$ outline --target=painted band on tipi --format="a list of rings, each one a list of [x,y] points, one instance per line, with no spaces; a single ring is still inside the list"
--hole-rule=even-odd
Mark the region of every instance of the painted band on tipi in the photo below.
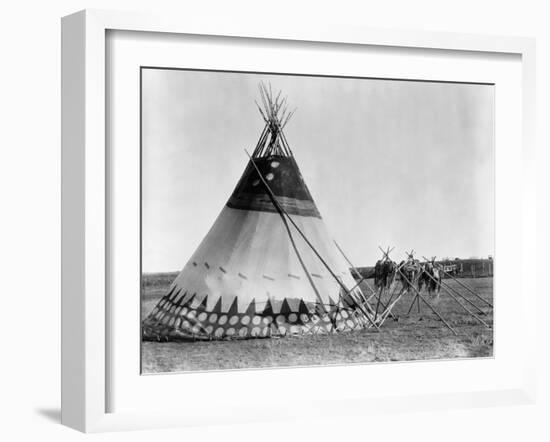
[[[260,95],[263,107],[257,104],[265,124],[259,140],[234,191],[206,236],[172,284],[168,292],[143,321],[142,332],[144,340],[199,340],[253,338],[302,334],[322,334],[347,331],[373,326],[373,321],[363,294],[351,274],[346,260],[340,255],[326,229],[320,214],[301,174],[283,131],[293,113],[288,111],[287,100],[272,94],[271,87],[260,84]]]

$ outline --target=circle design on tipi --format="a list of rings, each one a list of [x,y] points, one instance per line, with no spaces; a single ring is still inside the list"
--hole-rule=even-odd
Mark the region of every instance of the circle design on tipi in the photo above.
[[[272,317],[265,317],[264,316],[263,321],[265,324],[270,324],[272,321]]]
[[[252,323],[255,325],[259,325],[261,321],[261,317],[257,316],[254,316],[252,320]]]
[[[210,325],[205,328],[205,332],[210,335],[210,333],[211,335],[214,327],[211,325]]]
[[[239,319],[238,316],[235,315],[230,318],[229,323],[231,325],[233,325],[237,324]]]
[[[194,319],[196,315],[196,311],[192,310],[190,311],[189,312],[187,316],[191,319]]]
[[[190,324],[189,321],[185,320],[182,323],[182,328],[190,328]]]
[[[223,315],[219,317],[218,323],[219,325],[223,325],[227,322],[227,318],[228,319],[226,315]]]
[[[224,330],[222,327],[220,327],[216,329],[215,334],[216,337],[220,337],[223,336]]]
[[[251,336],[260,336],[261,330],[259,327],[254,327],[251,331]]]
[[[278,330],[281,335],[285,335],[287,330],[286,329],[284,326],[280,326],[278,329]]]
[[[245,315],[241,319],[241,324],[246,325],[250,323],[250,317]]]
[[[235,329],[233,328],[229,328],[228,330],[227,328],[226,335],[231,336],[235,334]]]
[[[264,328],[261,333],[264,337],[268,335],[269,329],[270,328]]]
[[[260,180],[256,179],[258,180],[254,180],[252,184],[253,187],[254,185],[254,187],[258,185],[260,182]]]
[[[244,337],[247,335],[248,331],[247,327],[242,327],[239,331],[239,336]]]
[[[192,332],[196,334],[197,332],[198,334],[200,330],[200,326],[198,324],[196,325],[192,328]]]
[[[283,324],[285,322],[285,318],[284,315],[278,315],[276,318],[276,322],[279,324]]]
[[[203,321],[205,321],[207,317],[207,313],[203,312],[199,314],[198,319],[198,320],[202,322]]]
[[[303,313],[300,316],[300,320],[305,323],[309,321],[309,318],[307,314]]]
[[[266,179],[269,181],[273,180],[274,176],[274,174],[273,173],[269,173],[266,175]]]
[[[354,328],[355,324],[354,323],[351,319],[348,319],[346,323],[347,323],[348,327],[353,328]]]
[[[213,313],[210,315],[209,322],[211,323],[215,323],[218,317],[219,316],[215,313]]]
[[[290,327],[290,333],[293,334],[299,334],[300,332],[300,327],[295,325],[294,325]]]
[[[162,320],[163,325],[164,324],[168,324],[169,320],[170,320],[170,316],[166,315]]]
[[[347,311],[343,310],[341,313],[342,318],[346,319],[346,317],[347,319],[349,315],[348,315]]]
[[[275,168],[279,167],[280,163],[276,161],[272,161],[271,163],[271,167],[274,168]]]
[[[182,320],[180,319],[182,318],[177,318],[177,319],[174,325],[175,328],[179,328]]]
[[[187,307],[183,307],[180,313],[182,315],[186,315],[188,310]]]
[[[297,321],[298,318],[296,314],[294,313],[290,313],[292,314],[289,314],[288,318],[289,322],[293,323]]]

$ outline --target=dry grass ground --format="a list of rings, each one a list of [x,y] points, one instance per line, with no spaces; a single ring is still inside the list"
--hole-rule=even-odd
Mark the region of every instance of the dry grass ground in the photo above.
[[[451,325],[458,332],[457,337],[423,304],[419,313],[415,304],[410,315],[405,316],[412,300],[412,295],[407,295],[396,305],[394,312],[398,320],[388,319],[378,333],[371,329],[331,335],[288,337],[280,339],[257,339],[238,341],[225,341],[174,343],[142,342],[142,373],[152,373],[197,370],[214,370],[248,368],[360,363],[479,357],[491,357],[493,353],[493,330],[486,328],[469,315],[448,295],[443,290],[438,300],[423,294]],[[154,278],[154,283],[144,285],[144,298],[142,304],[142,315],[147,315],[165,292],[171,278],[165,276]],[[493,278],[461,279],[475,290],[477,294],[492,303],[493,297]],[[485,305],[454,281],[444,280],[487,313],[483,318],[490,326],[493,322],[492,309]]]

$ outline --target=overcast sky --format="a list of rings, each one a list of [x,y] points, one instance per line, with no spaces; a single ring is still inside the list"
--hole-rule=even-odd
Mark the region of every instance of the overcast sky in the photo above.
[[[285,132],[307,185],[330,232],[357,266],[373,265],[380,256],[378,246],[394,246],[393,259],[402,260],[405,251],[414,248],[419,256],[464,257],[493,255],[494,241],[494,86],[366,79],[350,79],[144,69],[142,80],[142,217],[143,271],[180,271],[208,231],[232,192],[248,161],[243,149],[253,150],[264,124],[254,102],[259,96],[257,85],[260,80],[270,82],[274,91],[281,89],[291,105],[298,108]]]

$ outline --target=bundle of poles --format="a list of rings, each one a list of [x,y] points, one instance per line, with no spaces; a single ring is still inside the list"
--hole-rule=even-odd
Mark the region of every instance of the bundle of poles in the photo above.
[[[253,158],[270,155],[281,155],[290,156],[292,153],[283,131],[296,110],[289,111],[287,103],[287,97],[281,97],[281,92],[274,96],[270,83],[268,87],[264,83],[260,83],[259,88],[260,96],[263,107],[257,102],[255,102],[265,124],[263,131],[252,154]]]
[[[396,266],[389,284],[384,284],[374,289],[365,284],[369,288],[371,293],[367,300],[375,299],[376,304],[374,321],[380,328],[389,317],[397,319],[392,311],[399,301],[403,300],[408,294],[412,293],[413,298],[405,316],[409,315],[415,303],[420,314],[420,301],[428,307],[436,316],[453,334],[458,335],[456,331],[431,302],[421,292],[417,284],[419,278],[424,275],[430,279],[470,316],[487,328],[492,328],[481,316],[486,316],[486,312],[478,305],[442,278],[438,280],[426,269],[426,264],[431,263],[436,267],[439,272],[454,281],[485,306],[492,308],[493,304],[481,296],[470,286],[445,270],[441,264],[434,263],[434,259],[430,260],[425,257],[423,263],[416,261],[417,272],[412,279],[404,272],[403,267],[409,263],[414,262],[414,251],[406,253],[408,259],[397,265],[389,258],[389,254],[393,249],[388,248],[385,250],[379,247],[383,254],[382,261],[388,260]],[[360,278],[361,282],[366,279],[366,275]],[[398,278],[401,282],[399,288]],[[357,271],[356,275],[360,276]]]

